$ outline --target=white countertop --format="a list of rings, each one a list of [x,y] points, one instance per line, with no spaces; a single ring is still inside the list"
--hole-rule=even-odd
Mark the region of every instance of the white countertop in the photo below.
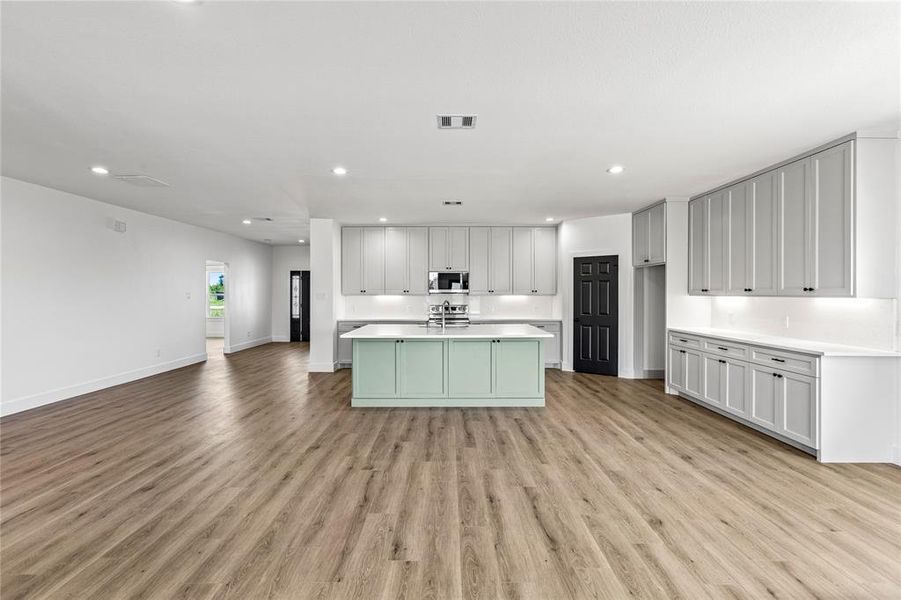
[[[504,339],[527,338],[554,338],[553,334],[530,325],[522,324],[477,324],[464,327],[448,327],[443,332],[440,326],[425,327],[417,324],[370,324],[343,334],[339,337],[347,339],[378,339],[382,338],[395,339],[410,339],[414,338],[425,339],[485,338]]]
[[[867,357],[901,357],[901,353],[896,352],[801,339],[759,334],[749,332],[721,329],[698,327],[691,327],[687,328],[668,328],[671,331],[729,340],[791,351],[796,351],[824,356]]]
[[[481,323],[485,322],[494,323],[517,323],[540,322],[559,322],[561,319],[553,317],[531,316],[533,317],[508,317],[477,314],[474,314],[469,316],[472,323]],[[402,316],[394,318],[388,317],[375,317],[371,318],[354,316],[338,319],[339,322],[395,323],[425,323],[428,319],[425,317]]]

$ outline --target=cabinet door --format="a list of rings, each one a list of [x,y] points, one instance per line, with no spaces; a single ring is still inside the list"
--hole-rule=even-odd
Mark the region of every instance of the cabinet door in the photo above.
[[[363,231],[363,273],[364,293],[368,295],[375,294],[383,294],[385,289],[385,228],[379,227],[365,227]]]
[[[665,262],[666,258],[665,248],[666,242],[666,205],[662,203],[649,209],[649,262],[652,264],[660,264]]]
[[[750,229],[748,221],[749,205],[749,196],[753,187],[748,183],[742,183],[728,189],[726,195],[726,223],[727,229],[726,284],[726,293],[734,295],[744,295],[749,293],[745,290],[751,289],[751,279],[749,269],[749,239],[748,230]]]
[[[728,237],[726,219],[726,191],[722,191],[712,195],[708,198],[707,217],[707,243],[705,253],[707,276],[707,291],[713,294],[723,294],[726,289],[726,276],[727,266],[726,261]]]
[[[744,417],[748,417],[748,378],[749,364],[744,362],[726,359],[721,365],[725,374],[725,379],[723,383],[723,407],[730,412]]]
[[[478,339],[471,340],[461,339],[450,339],[448,343],[449,358],[448,363],[448,373],[449,395],[453,397],[464,397],[487,398],[492,397],[494,392],[493,351],[494,341]]]
[[[353,396],[361,398],[392,398],[397,396],[397,340],[381,340],[357,339],[353,342],[353,362],[354,366],[352,370]]]
[[[425,340],[405,339],[399,344],[398,361],[398,371],[399,393],[400,397],[411,398],[426,398],[445,397],[447,393],[447,381],[445,376],[446,358],[446,343],[442,340]]]
[[[706,286],[706,258],[705,254],[707,234],[706,229],[706,198],[699,198],[689,202],[689,294],[702,294]]]
[[[778,411],[778,379],[772,370],[767,370],[762,367],[751,365],[750,404],[749,419],[759,425],[776,432],[776,426]]]
[[[807,257],[809,244],[807,239],[809,171],[810,161],[806,159],[782,167],[778,174],[778,235],[777,239],[778,257],[778,295],[806,295],[804,288],[808,287],[807,278]]]
[[[490,231],[489,274],[489,291],[493,294],[509,294],[513,293],[512,274],[512,227],[491,227]],[[472,284],[472,270],[470,270],[470,287]],[[470,257],[471,266],[474,259],[471,252]]]
[[[468,271],[469,267],[469,244],[468,240],[469,234],[469,227],[449,227],[448,232],[449,247],[448,249],[449,263],[451,270],[458,271]]]
[[[780,371],[777,378],[779,393],[779,400],[777,404],[779,411],[776,422],[776,431],[785,436],[813,448],[817,447],[816,425],[817,417],[817,379],[784,371]]]
[[[447,227],[429,227],[429,271],[441,271],[450,270],[450,257],[448,256],[449,236],[449,232]]]
[[[424,227],[406,227],[407,235],[407,294],[425,295],[428,291],[428,257],[429,253],[428,228]]]
[[[353,339],[342,339],[340,336],[345,333],[351,331],[357,327],[349,326],[343,327],[339,325],[337,332],[338,338],[337,345],[338,357],[337,362],[343,364],[352,364]]]
[[[362,258],[363,233],[360,227],[344,227],[342,231],[342,293],[346,295],[359,295],[364,293]]]
[[[813,181],[810,190],[811,203],[809,225],[811,229],[807,281],[813,295],[832,296],[850,296],[852,292],[853,229],[852,185],[853,143],[849,141],[839,146],[826,150],[811,157],[811,174]]]
[[[699,351],[685,350],[682,356],[684,362],[685,372],[685,384],[684,391],[689,394],[694,396],[700,398],[702,394],[702,356]]]
[[[494,389],[496,397],[507,397],[524,398],[537,397],[543,395],[544,377],[544,363],[541,340],[529,340],[503,339],[494,343],[494,367],[495,385]]]
[[[514,227],[513,232],[513,264],[512,273],[514,294],[531,294],[533,288],[533,249],[532,240],[533,232],[532,228],[520,227]]]
[[[633,234],[633,266],[643,266],[650,262],[649,246],[650,214],[649,210],[647,210],[634,214],[632,218]]]
[[[717,406],[722,406],[725,380],[725,369],[723,368],[725,361],[712,356],[702,355],[701,359],[702,365],[702,374],[700,399],[710,404]]]
[[[533,240],[533,293],[537,294],[550,295],[556,294],[556,229],[547,227],[540,227],[534,229]]]
[[[469,284],[470,294],[488,294],[490,289],[489,278],[491,257],[490,252],[490,240],[491,228],[485,227],[471,227],[469,233],[470,255]]]
[[[778,174],[773,171],[762,175],[752,180],[749,195],[748,237],[749,245],[748,255],[749,261],[748,271],[751,277],[749,284],[753,294],[762,295],[777,295],[777,248]]]
[[[407,259],[408,255],[407,248],[407,237],[406,228],[400,227],[386,227],[385,232],[385,294],[405,294],[407,289]]]
[[[668,346],[669,359],[669,363],[666,375],[668,384],[672,388],[681,391],[685,389],[685,377],[684,360],[683,358],[685,351],[677,347]]]

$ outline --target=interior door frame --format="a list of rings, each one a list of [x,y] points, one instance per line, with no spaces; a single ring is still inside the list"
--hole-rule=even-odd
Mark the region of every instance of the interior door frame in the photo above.
[[[564,370],[574,372],[574,343],[575,338],[574,325],[574,293],[569,299],[568,305],[564,302],[564,316],[569,318],[563,320],[563,337],[562,350],[564,354],[562,365]],[[569,280],[564,280],[567,289],[573,291],[575,279],[574,263],[577,258],[616,256],[619,264],[623,259],[625,254],[618,249],[608,248],[598,248],[594,249],[568,253],[563,276]],[[617,282],[618,289],[617,294],[617,372],[616,377],[622,376],[622,363],[620,359],[622,355],[622,327],[626,322],[622,317],[624,305],[620,300],[620,295],[624,282],[626,271],[628,271],[629,285],[633,285],[631,274],[631,269],[618,269]]]
[[[289,319],[289,340],[292,342],[308,342],[310,338],[309,326],[310,276],[310,270],[291,270],[289,273],[288,299]],[[301,302],[300,327],[299,336],[295,336],[294,322],[294,318],[291,312],[292,292],[291,285],[291,281],[295,275],[299,275],[301,282],[300,288]]]

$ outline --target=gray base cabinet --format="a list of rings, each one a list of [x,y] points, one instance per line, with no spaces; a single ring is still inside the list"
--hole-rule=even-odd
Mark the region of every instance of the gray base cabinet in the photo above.
[[[691,397],[724,413],[773,433],[783,439],[793,441],[810,450],[818,449],[817,422],[819,384],[818,357],[811,355],[742,344],[731,341],[671,331],[669,336],[667,384],[671,389]]]

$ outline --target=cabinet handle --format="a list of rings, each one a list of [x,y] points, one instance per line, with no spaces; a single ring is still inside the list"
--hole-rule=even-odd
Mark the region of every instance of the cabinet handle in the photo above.
[[[679,337],[679,341],[685,343],[687,343],[688,340],[680,338]]]
[[[726,361],[725,360],[719,359],[718,362],[722,364],[726,364]]]
[[[728,351],[729,349],[725,347],[718,346],[717,348],[720,350],[724,351]]]
[[[649,259],[644,259],[644,262],[647,263],[649,262]]]
[[[680,350],[680,353],[684,354],[687,352],[684,350]]]
[[[783,375],[781,374],[774,374],[779,378],[783,378]]]
[[[776,358],[775,357],[771,357],[771,360],[777,362],[784,363],[785,361],[784,359]]]

